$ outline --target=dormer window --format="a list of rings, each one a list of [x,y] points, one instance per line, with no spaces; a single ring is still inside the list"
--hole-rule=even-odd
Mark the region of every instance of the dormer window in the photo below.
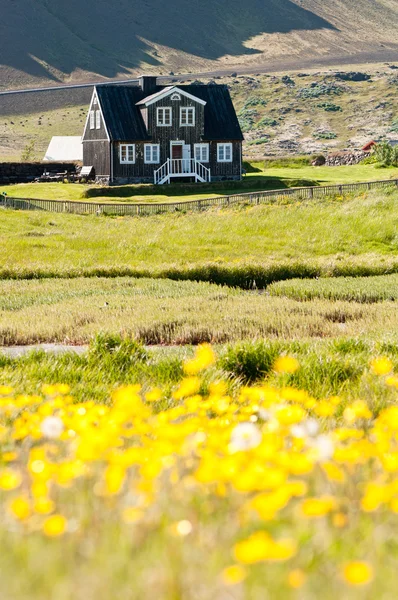
[[[93,110],[91,111],[90,112],[90,129],[95,129],[95,111]]]
[[[96,129],[100,129],[101,127],[101,113],[98,109],[96,112]]]
[[[193,107],[181,107],[180,110],[180,126],[195,126],[195,108]]]
[[[172,124],[172,108],[170,107],[158,107],[157,110],[157,126],[171,126]]]

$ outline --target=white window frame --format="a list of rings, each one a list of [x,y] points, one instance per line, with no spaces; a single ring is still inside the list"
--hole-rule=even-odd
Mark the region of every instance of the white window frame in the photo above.
[[[195,125],[195,107],[180,107],[180,126],[185,127],[194,127]],[[190,124],[188,114],[192,114],[192,121]],[[184,117],[182,116],[185,115]]]
[[[90,128],[91,130],[95,129],[95,112],[96,111],[92,110],[90,112]]]
[[[101,127],[101,114],[100,110],[97,110],[96,113],[96,128],[98,131]]]
[[[144,147],[144,163],[147,164],[159,164],[160,162],[160,144],[145,144]],[[150,151],[150,160],[147,160],[147,149],[151,150]],[[155,147],[157,151],[157,160],[154,159],[154,151]]]
[[[120,164],[135,164],[136,154],[135,144],[121,144],[120,147]],[[132,148],[133,150],[133,160],[129,160],[130,156],[129,149]],[[123,152],[125,149],[125,158],[123,158]]]
[[[157,107],[157,116],[156,123],[157,121],[157,126],[162,127],[171,127],[172,125],[172,107]],[[169,123],[166,123],[166,115],[167,111],[169,115]],[[162,117],[160,116],[163,115]]]
[[[200,162],[204,163],[208,163],[209,161],[209,144],[207,143],[197,143],[199,144],[194,144],[194,158]],[[205,151],[205,158],[202,158],[203,154],[203,151]],[[197,150],[199,154],[199,159],[197,156]]]
[[[217,146],[217,162],[222,163],[232,163],[233,161],[233,147],[232,143],[218,143]],[[229,148],[230,158],[226,158],[226,149]]]

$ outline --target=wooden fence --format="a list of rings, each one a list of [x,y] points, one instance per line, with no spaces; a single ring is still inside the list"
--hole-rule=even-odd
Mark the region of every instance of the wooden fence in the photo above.
[[[238,204],[256,205],[279,202],[285,199],[294,197],[298,200],[306,200],[355,192],[365,191],[377,188],[394,186],[398,187],[398,179],[391,179],[381,181],[312,187],[292,188],[249,193],[242,193],[198,200],[163,203],[120,203],[85,201],[70,201],[16,198],[0,194],[0,207],[21,210],[41,210],[60,213],[131,216],[147,216],[167,213],[203,210],[214,207],[226,207]]]

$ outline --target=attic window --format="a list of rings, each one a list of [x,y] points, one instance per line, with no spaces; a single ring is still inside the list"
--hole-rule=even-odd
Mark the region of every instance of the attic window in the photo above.
[[[177,93],[175,93],[171,96],[171,100],[174,101],[179,101],[181,100],[181,96]]]
[[[98,104],[98,100],[96,96],[95,96],[93,100],[93,104],[96,105]]]

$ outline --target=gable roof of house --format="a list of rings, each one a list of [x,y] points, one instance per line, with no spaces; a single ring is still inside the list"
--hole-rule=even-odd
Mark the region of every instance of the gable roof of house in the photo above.
[[[138,103],[150,97],[145,95],[140,87],[133,85],[105,85],[96,87],[98,98],[111,141],[146,141],[151,139],[146,128]],[[205,102],[205,124],[203,140],[218,140],[222,141],[235,140],[244,140],[235,111],[227,86],[221,85],[194,85],[178,86],[179,89]],[[167,87],[157,86],[155,93],[164,91]]]
[[[174,93],[185,96],[203,105],[207,102],[198,97],[193,95],[186,90],[179,86],[168,86],[138,102],[138,106],[143,105],[148,106],[152,104],[161,99],[163,99],[169,96],[173,96]]]

